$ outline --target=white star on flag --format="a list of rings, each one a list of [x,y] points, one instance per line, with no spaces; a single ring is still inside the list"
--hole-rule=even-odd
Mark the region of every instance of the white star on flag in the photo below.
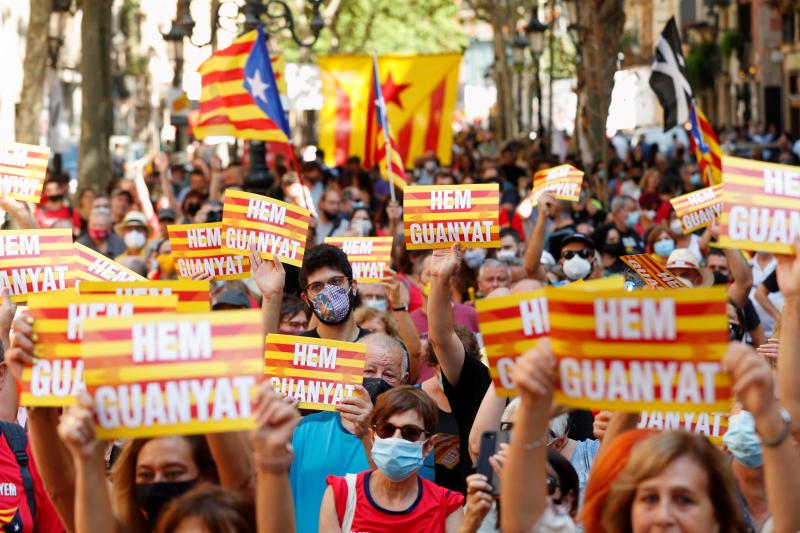
[[[251,92],[253,94],[254,98],[263,100],[266,104],[267,100],[266,91],[270,85],[264,82],[261,77],[260,71],[256,70],[253,77],[248,77],[247,81],[250,86]]]

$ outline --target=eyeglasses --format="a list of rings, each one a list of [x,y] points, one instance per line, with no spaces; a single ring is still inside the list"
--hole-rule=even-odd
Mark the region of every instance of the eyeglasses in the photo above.
[[[348,288],[349,284],[349,279],[345,276],[335,276],[324,282],[315,282],[311,283],[306,286],[306,291],[308,295],[313,297],[321,293],[325,286],[330,285],[337,287]]]
[[[283,329],[287,329],[295,331],[306,330],[308,326],[308,321],[282,321],[279,326],[287,326]]]
[[[511,422],[505,422],[501,421],[500,424],[500,430],[503,431],[508,432],[512,430],[515,423]]]
[[[584,259],[588,259],[594,256],[594,250],[588,248],[584,248],[576,251],[572,250],[562,252],[561,257],[567,260],[571,260],[576,254]]]
[[[379,426],[373,426],[378,436],[382,439],[390,438],[393,437],[398,429],[400,430],[402,438],[411,442],[415,442],[419,441],[421,436],[426,436],[430,433],[417,426],[412,424],[401,426],[396,426],[392,423],[386,422]]]

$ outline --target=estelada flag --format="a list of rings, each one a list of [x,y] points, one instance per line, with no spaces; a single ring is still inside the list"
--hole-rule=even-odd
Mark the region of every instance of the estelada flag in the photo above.
[[[78,286],[78,294],[110,294],[120,296],[137,296],[177,295],[178,299],[177,309],[178,313],[206,312],[211,310],[210,297],[210,282],[197,280],[145,280],[143,281],[119,282],[81,282]]]
[[[8,196],[14,199],[27,202],[39,203],[46,174],[50,148],[20,143],[0,143],[0,196]]]
[[[81,345],[86,387],[93,399],[98,439],[133,438],[245,430],[254,428],[255,422],[251,409],[251,399],[262,376],[264,343],[260,313],[254,310],[186,314],[166,313],[141,315],[113,320],[99,318],[86,320],[83,325],[84,335]]]
[[[458,92],[458,82],[461,54],[441,54],[437,55],[379,55],[379,77],[390,123],[395,133],[399,152],[406,168],[412,168],[415,158],[432,151],[444,166],[451,164],[452,140],[452,124]],[[329,56],[318,58],[322,83],[323,105],[320,115],[319,146],[324,150],[326,164],[334,166],[343,164],[349,155],[359,156],[368,168],[375,164],[372,148],[379,133],[375,116],[369,113],[372,108],[371,95],[372,58],[368,56]]]
[[[377,57],[373,57],[373,79],[372,90],[374,94],[372,99],[373,105],[372,114],[377,119],[379,130],[373,150],[373,160],[378,162],[381,170],[381,175],[391,183],[389,185],[404,189],[407,182],[403,159],[400,154],[396,138],[389,122],[386,103],[380,82]]]
[[[724,287],[655,291],[604,290],[600,291],[567,290],[547,287],[547,293],[553,351],[557,360],[555,402],[570,407],[638,412],[645,410],[692,412],[728,412],[733,397],[730,377],[721,368],[728,342],[727,293]]]
[[[11,301],[18,302],[25,301],[29,294],[58,291],[74,286],[72,246],[72,233],[70,229],[36,229],[32,230],[8,230],[0,231],[0,289],[8,287]]]
[[[249,277],[249,256],[241,254],[230,254],[222,252],[221,232],[222,222],[196,224],[170,225],[167,228],[177,273],[181,278],[190,279],[192,275],[201,272],[211,275],[215,280],[228,280],[243,279]]]
[[[307,337],[276,334],[269,334],[266,339],[264,359],[264,374],[275,390],[298,401],[300,408],[331,410],[345,397],[351,397],[355,390],[354,386],[362,384],[366,344]]]
[[[217,51],[198,68],[201,78],[200,114],[193,128],[193,135],[200,139],[210,136],[231,136],[246,139],[267,141],[288,142],[288,122],[283,112],[279,93],[282,80],[281,72],[274,73],[275,60],[270,60],[264,35],[260,27],[239,37],[227,48]]]
[[[718,138],[712,126],[696,102],[692,102],[689,107],[689,115],[691,127],[690,143],[695,155],[704,183],[708,186],[716,185],[722,183],[722,166],[721,162],[722,152]]]
[[[105,295],[93,294],[78,296],[73,289],[54,293],[33,295],[28,300],[28,311],[35,320],[33,326],[35,335],[34,352],[36,359],[32,366],[23,368],[20,392],[20,403],[25,406],[61,406],[74,404],[77,393],[84,388],[83,373],[83,362],[80,356],[80,343],[83,337],[83,321],[89,318],[104,317],[111,320],[136,314],[176,311],[177,296],[139,296],[122,299],[115,295]]]

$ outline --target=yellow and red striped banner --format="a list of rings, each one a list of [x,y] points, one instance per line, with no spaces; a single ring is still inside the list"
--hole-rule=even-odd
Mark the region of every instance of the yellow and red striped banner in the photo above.
[[[516,389],[511,378],[511,374],[517,357],[537,344],[540,338],[548,335],[550,331],[548,305],[544,289],[518,293],[505,296],[479,299],[475,303],[480,331],[489,362],[490,372],[498,394],[502,396],[516,396]]]
[[[101,281],[122,282],[141,281],[147,279],[120,264],[93,250],[79,243],[73,243],[74,258],[73,269],[75,273],[76,280],[81,281]]]
[[[43,185],[47,170],[50,148],[20,143],[0,143],[0,196],[6,196],[18,200],[38,204],[41,199]]]
[[[359,282],[380,282],[390,267],[393,237],[326,237],[324,242],[342,249],[347,256],[352,268],[354,279]]]
[[[262,334],[260,313],[254,309],[219,313],[178,314],[174,313],[147,314],[113,320],[89,319],[83,323],[84,335],[81,347],[87,389],[93,398],[98,439],[148,437],[248,430],[254,427],[254,418],[251,412],[251,398],[262,375],[264,342]]]
[[[32,295],[28,302],[28,312],[35,319],[33,327],[36,338],[34,345],[34,354],[37,358],[32,367],[25,367],[22,374],[20,404],[27,406],[60,406],[73,404],[77,393],[84,388],[83,373],[83,362],[80,356],[80,343],[83,337],[82,321],[89,318],[104,317],[110,320],[144,313],[175,312],[177,304],[177,296],[143,296],[131,297],[121,300],[115,295],[90,295],[78,296],[73,289],[55,293]]]
[[[231,189],[225,192],[222,226],[222,253],[249,254],[250,243],[256,243],[262,258],[269,259],[276,255],[281,262],[300,267],[302,263],[311,215],[308,210],[264,196]]]
[[[209,223],[177,225],[169,225],[167,228],[177,272],[181,278],[188,279],[194,274],[202,272],[212,275],[215,280],[228,280],[243,279],[249,277],[249,256],[242,254],[231,254],[222,252],[221,230],[222,222]]]
[[[457,241],[467,248],[499,248],[499,184],[476,184],[469,185],[435,186],[409,186],[404,191],[403,211],[406,248],[410,250],[425,249],[447,248]]]
[[[732,394],[729,376],[721,370],[721,365],[728,343],[727,293],[724,287],[694,289],[629,292],[625,290],[593,291],[589,292],[547,288],[552,343],[557,360],[556,402],[571,407],[626,411],[655,410],[689,412],[729,412]]]
[[[633,272],[645,282],[647,288],[659,290],[686,288],[686,285],[679,280],[663,265],[653,258],[649,253],[621,256],[620,259],[633,270]]]
[[[74,286],[74,276],[71,271],[72,263],[72,231],[68,229],[38,229],[34,230],[10,230],[0,231],[0,288],[8,287],[13,302],[24,302],[30,294],[42,293],[63,290]]]
[[[354,392],[354,386],[362,383],[366,348],[364,344],[298,336],[270,334],[266,338],[266,346],[264,356],[264,374],[277,391],[298,400],[300,408],[332,411],[337,404],[345,397],[350,397]]]
[[[722,443],[722,438],[728,429],[728,414],[703,412],[698,413],[682,412],[643,411],[637,426],[640,429],[647,429],[670,430],[683,429],[687,431],[705,436],[713,443],[718,445]]]
[[[722,209],[722,183],[670,199],[672,205],[681,224],[684,234],[691,233],[709,225],[720,216]]]
[[[182,280],[146,280],[144,281],[120,282],[81,282],[78,287],[79,294],[107,294],[121,296],[143,296],[174,295],[178,296],[177,313],[199,313],[211,311],[210,294],[210,281]]]
[[[539,196],[544,192],[548,192],[552,193],[555,199],[573,201],[579,201],[584,173],[571,165],[567,164],[563,164],[552,168],[541,170],[535,174],[533,183],[532,198],[534,203],[538,202]]]
[[[800,167],[783,165],[725,156],[722,158],[723,174],[721,229],[719,242],[722,247],[785,254],[794,254],[793,242],[800,236]]]

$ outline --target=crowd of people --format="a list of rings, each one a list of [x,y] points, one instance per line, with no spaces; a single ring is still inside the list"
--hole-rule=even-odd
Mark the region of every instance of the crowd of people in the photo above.
[[[274,180],[261,194],[308,208],[313,215],[302,268],[284,265],[251,252],[249,279],[211,283],[213,310],[261,308],[264,331],[365,344],[364,383],[331,411],[299,411],[293,398],[281,396],[264,383],[253,400],[257,428],[249,433],[225,433],[105,442],[96,439],[91,399],[82,394],[74,407],[20,409],[16,381],[35,359],[32,317],[16,312],[4,292],[0,309],[0,337],[4,355],[0,370],[0,413],[8,446],[0,445],[0,519],[7,531],[78,532],[370,532],[393,531],[622,532],[791,532],[800,530],[800,258],[717,248],[718,224],[685,236],[668,199],[705,186],[687,148],[678,144],[665,153],[640,140],[634,147],[609,143],[609,162],[586,168],[579,201],[569,203],[545,194],[531,201],[532,175],[563,162],[546,154],[539,143],[511,142],[499,148],[489,132],[470,127],[456,133],[452,164],[446,167],[432,154],[418,158],[408,176],[412,184],[498,183],[500,188],[500,247],[406,250],[402,233],[402,189],[392,202],[387,182],[353,156],[339,168],[326,166],[319,151],[317,160],[302,162],[299,177],[281,156],[270,167]],[[724,364],[737,400],[721,444],[689,431],[639,428],[640,413],[568,410],[554,404],[555,358],[547,339],[518,357],[512,376],[519,395],[513,401],[497,394],[483,351],[474,303],[479,299],[621,274],[637,285],[620,256],[648,253],[689,287],[727,286],[730,344]],[[72,228],[77,241],[150,279],[177,279],[166,225],[220,221],[225,189],[246,187],[246,170],[234,164],[222,169],[216,157],[204,158],[198,148],[187,164],[164,154],[151,156],[134,180],[117,175],[107,191],[84,190],[71,200],[62,175],[51,173],[35,211],[9,198],[0,198],[11,227]],[[345,252],[323,242],[330,236],[393,236],[392,267],[380,283],[357,283]],[[6,428],[20,419],[27,429],[28,444],[17,451]],[[488,433],[499,442],[487,458],[481,451]]]

